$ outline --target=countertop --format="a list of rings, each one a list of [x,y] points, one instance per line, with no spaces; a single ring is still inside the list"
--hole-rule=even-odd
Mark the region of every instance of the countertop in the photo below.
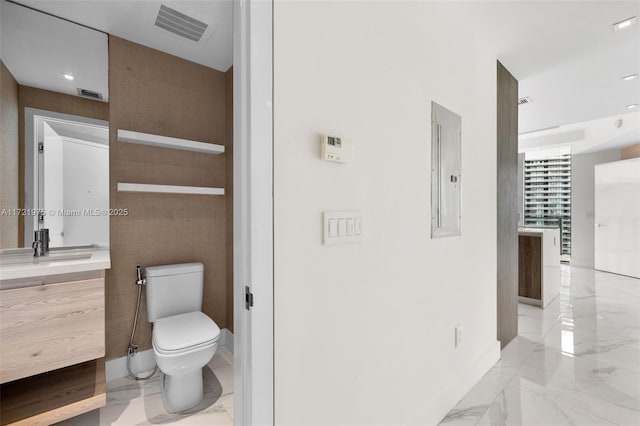
[[[32,251],[21,253],[0,252],[0,280],[10,280],[24,278],[92,271],[110,269],[110,253],[108,248],[82,248],[80,249],[67,249],[52,251],[45,256],[33,258]]]
[[[545,232],[552,232],[559,229],[560,228],[552,228],[530,227],[519,227],[518,230],[518,234],[521,235],[525,235],[537,237],[541,237],[543,236]]]

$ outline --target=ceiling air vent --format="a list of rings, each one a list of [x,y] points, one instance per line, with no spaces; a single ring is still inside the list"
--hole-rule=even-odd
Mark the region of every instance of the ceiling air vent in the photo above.
[[[88,89],[77,88],[77,91],[79,96],[98,100],[103,100],[102,94],[98,92],[87,90]]]
[[[529,97],[523,97],[518,99],[518,105],[522,105],[532,103],[532,99]]]
[[[208,24],[195,19],[164,5],[161,5],[155,22],[155,25],[181,37],[194,41],[199,41],[207,28]]]

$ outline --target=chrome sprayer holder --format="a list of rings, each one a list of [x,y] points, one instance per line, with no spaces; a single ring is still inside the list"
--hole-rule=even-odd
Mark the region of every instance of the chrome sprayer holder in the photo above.
[[[146,278],[143,278],[141,272],[141,266],[138,264],[136,267],[137,276],[136,285],[146,285]]]

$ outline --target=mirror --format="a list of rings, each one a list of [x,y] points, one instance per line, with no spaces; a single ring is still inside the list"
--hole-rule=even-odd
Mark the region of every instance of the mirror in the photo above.
[[[2,176],[0,196],[0,249],[31,247],[34,229],[49,228],[50,247],[65,247],[92,244],[109,246],[109,147],[108,110],[108,37],[105,33],[76,24],[10,1],[2,0],[0,4],[1,23],[0,28],[1,127],[0,134],[1,149],[0,166]]]

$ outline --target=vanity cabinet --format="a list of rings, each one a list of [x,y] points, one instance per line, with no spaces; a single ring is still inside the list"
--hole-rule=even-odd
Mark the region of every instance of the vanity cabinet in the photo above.
[[[104,270],[92,270],[88,271],[3,279],[12,272],[5,268],[0,284],[0,393],[1,425],[48,425],[106,405],[105,374],[105,293]]]
[[[0,371],[0,383],[11,381],[90,360],[105,357],[105,320],[104,277],[98,277],[3,290],[0,294]]]

